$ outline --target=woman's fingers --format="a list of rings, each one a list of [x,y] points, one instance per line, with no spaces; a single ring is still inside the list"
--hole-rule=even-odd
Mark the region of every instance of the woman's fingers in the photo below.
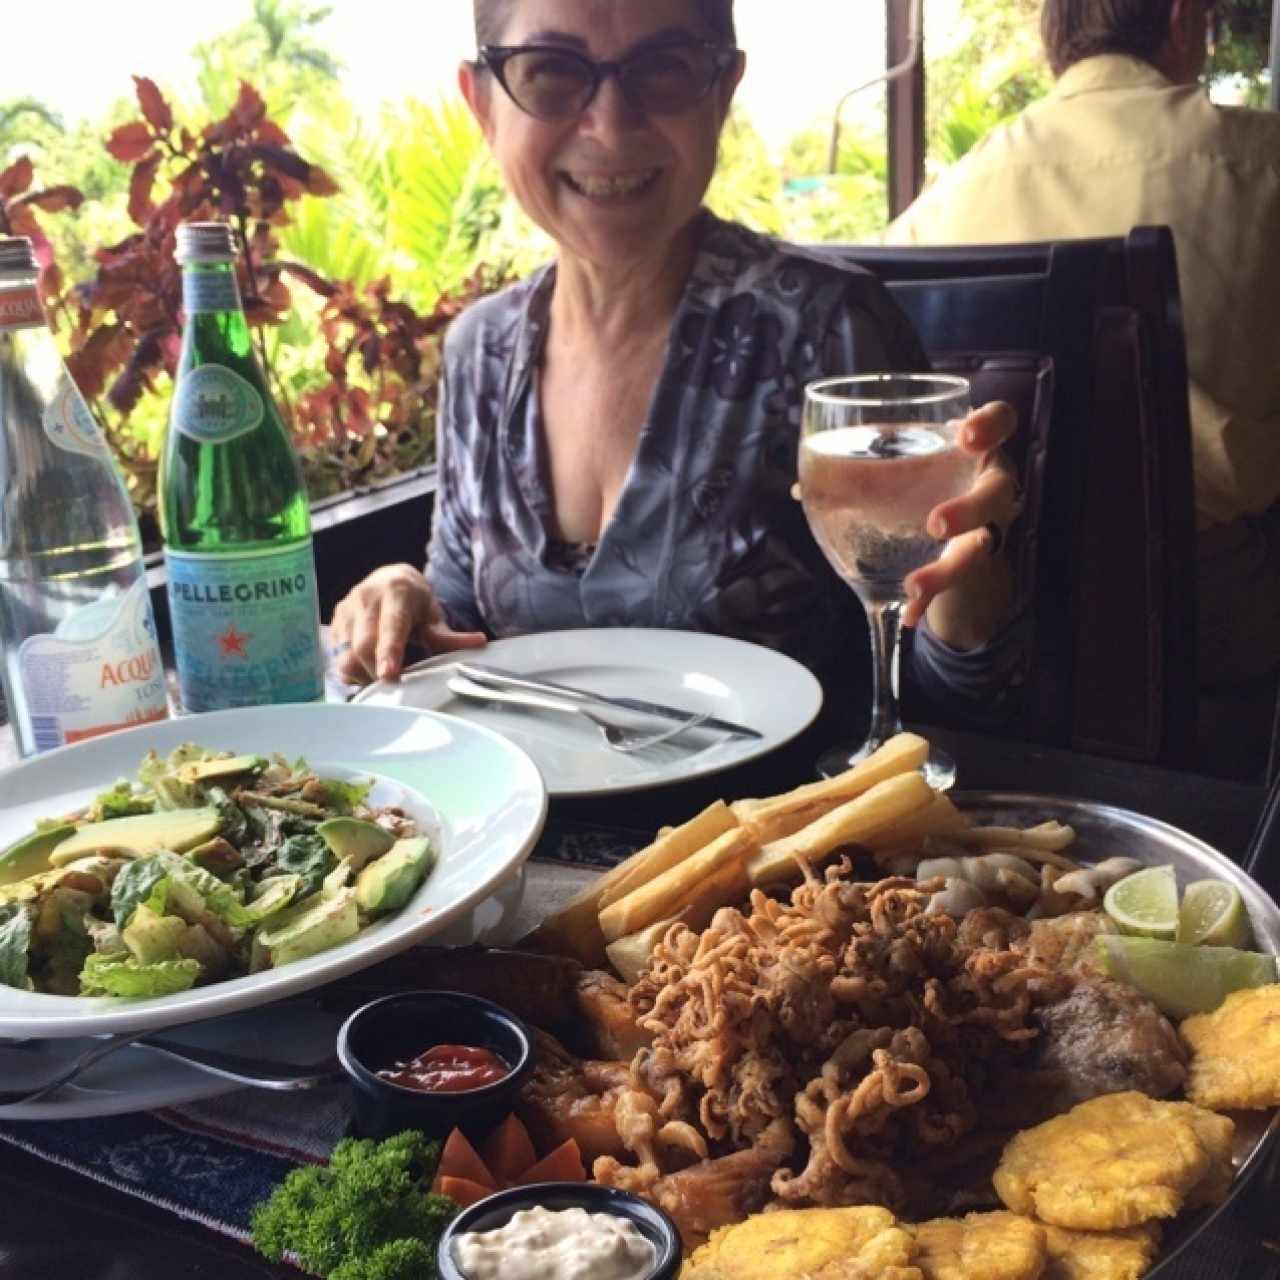
[[[909,574],[904,582],[908,598],[901,620],[904,626],[916,626],[933,599],[960,583],[971,571],[982,568],[991,555],[994,547],[992,532],[984,526],[970,531],[951,540],[939,559]]]
[[[373,679],[396,679],[403,665],[404,650],[411,634],[435,615],[443,626],[444,620],[422,574],[409,565],[393,565],[378,570],[356,586],[337,606],[331,627],[335,645],[334,669],[339,678],[351,683],[367,683]]]
[[[978,473],[972,486],[967,492],[935,507],[928,517],[926,527],[931,536],[938,538],[952,538],[991,522],[1006,530],[1017,514],[1019,502],[1017,486],[1008,464],[1001,455],[991,459]]]
[[[972,412],[964,419],[959,432],[959,442],[967,451],[982,454],[998,448],[1015,433],[1017,425],[1017,414],[1009,404],[999,401],[991,401]]]

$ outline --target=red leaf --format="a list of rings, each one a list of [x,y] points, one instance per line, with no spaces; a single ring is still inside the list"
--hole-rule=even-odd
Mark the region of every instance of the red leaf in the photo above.
[[[279,267],[282,271],[295,277],[304,283],[318,295],[325,298],[332,298],[337,290],[337,286],[326,280],[316,272],[311,269],[300,264],[292,263],[284,263]]]
[[[322,169],[317,166],[312,165],[306,183],[308,193],[318,196],[330,196],[338,194],[341,189],[338,183],[334,180]]]
[[[107,143],[107,150],[118,161],[129,164],[139,161],[152,149],[153,138],[150,128],[145,122],[136,121],[117,127],[111,134]]]
[[[145,118],[156,132],[161,135],[169,133],[173,127],[174,122],[171,108],[153,81],[146,77],[134,76],[137,97]]]
[[[34,167],[29,157],[23,156],[0,173],[0,200],[7,200],[24,192],[29,188],[33,179]]]
[[[132,346],[132,339],[122,325],[103,325],[94,331],[82,347],[67,358],[67,365],[74,380],[87,398],[96,399],[101,395],[107,378],[128,359]]]
[[[248,81],[242,81],[238,98],[229,117],[241,130],[250,131],[266,118],[265,102]]]
[[[26,194],[18,198],[16,205],[32,205],[50,213],[79,208],[84,200],[83,193],[73,186],[61,185]]]
[[[161,157],[156,151],[138,163],[131,174],[128,207],[129,216],[139,227],[145,227],[155,208],[152,198],[152,192],[155,176],[161,162]]]

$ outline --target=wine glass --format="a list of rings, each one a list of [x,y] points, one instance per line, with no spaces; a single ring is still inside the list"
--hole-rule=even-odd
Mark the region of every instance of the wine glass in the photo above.
[[[927,515],[939,504],[967,492],[975,479],[977,459],[960,448],[956,438],[960,420],[969,413],[969,388],[966,379],[948,375],[887,373],[827,378],[806,386],[798,465],[800,496],[813,536],[840,577],[856,591],[869,619],[874,666],[873,702],[869,735],[860,747],[839,746],[822,755],[817,766],[828,777],[857,763],[902,729],[898,701],[899,620],[905,600],[904,577],[939,556],[945,543],[926,532]],[[933,787],[943,789],[954,782],[955,762],[943,751],[933,747],[923,772]]]

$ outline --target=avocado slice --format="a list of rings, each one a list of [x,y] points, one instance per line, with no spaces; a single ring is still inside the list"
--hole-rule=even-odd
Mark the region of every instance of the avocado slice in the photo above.
[[[50,868],[49,855],[60,843],[75,833],[75,827],[71,824],[63,824],[32,833],[10,846],[0,854],[0,884],[11,884]]]
[[[397,841],[387,853],[364,868],[357,878],[355,889],[357,902],[362,910],[370,914],[397,910],[403,907],[434,865],[435,855],[429,840],[424,837],[412,837]]]
[[[174,771],[181,781],[189,783],[204,783],[222,781],[247,774],[260,772],[266,767],[267,761],[259,756],[247,754],[186,763]]]
[[[121,936],[130,953],[143,965],[178,958],[179,946],[188,929],[187,922],[177,916],[161,915],[153,911],[143,902],[135,908],[128,924],[121,932]]]
[[[341,816],[326,820],[318,825],[316,831],[338,859],[345,859],[350,863],[352,870],[358,871],[367,863],[387,853],[395,844],[395,837],[385,829],[373,823],[350,817]]]
[[[330,948],[353,936],[359,929],[358,912],[355,891],[347,887],[330,896],[314,895],[275,917],[271,925],[259,929],[255,937],[255,947],[260,946],[269,954],[272,967],[277,967]]]
[[[221,819],[215,807],[183,809],[117,818],[81,826],[49,855],[50,865],[58,866],[90,853],[112,852],[129,857],[138,857],[160,850],[182,853],[210,839],[221,831]]]

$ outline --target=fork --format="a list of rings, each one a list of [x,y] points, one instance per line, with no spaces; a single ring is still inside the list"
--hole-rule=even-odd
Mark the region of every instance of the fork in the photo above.
[[[464,697],[569,713],[582,717],[596,728],[610,748],[624,754],[639,752],[672,740],[703,724],[709,718],[707,713],[692,714],[683,722],[657,732],[648,732],[619,725],[576,702],[528,692],[493,688],[481,685],[461,675],[454,675],[448,682],[449,691]]]
[[[157,1053],[200,1070],[247,1086],[277,1090],[309,1089],[338,1081],[343,1077],[336,1058],[313,1064],[301,1065],[263,1060],[210,1048],[148,1037],[142,1034],[123,1033],[104,1037],[71,1062],[37,1084],[18,1089],[0,1090],[0,1107],[21,1105],[41,1099],[74,1080],[91,1067],[117,1051],[131,1046]]]

